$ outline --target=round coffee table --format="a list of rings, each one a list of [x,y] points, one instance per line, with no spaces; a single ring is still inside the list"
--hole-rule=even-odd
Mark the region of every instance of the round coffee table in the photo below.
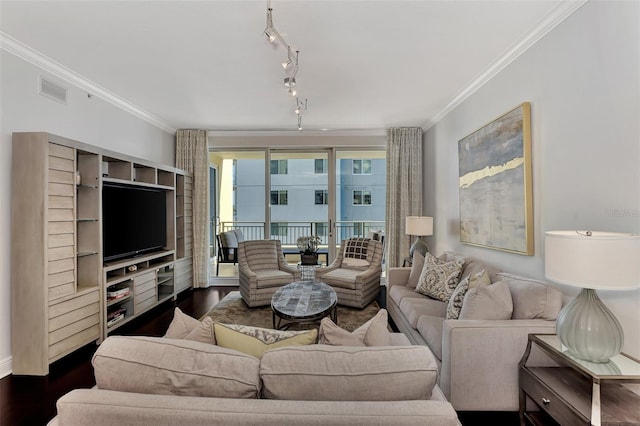
[[[286,329],[291,325],[295,323],[310,323],[315,322],[329,315],[333,321],[337,323],[337,296],[334,290],[327,284],[320,282],[308,282],[294,282],[278,289],[272,298],[271,304],[273,324],[273,327],[277,329]],[[286,323],[281,324],[282,320],[286,320]]]

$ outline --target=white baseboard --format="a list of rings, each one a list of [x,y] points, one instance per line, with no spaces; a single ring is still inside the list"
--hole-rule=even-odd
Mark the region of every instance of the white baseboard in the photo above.
[[[11,356],[4,359],[0,360],[0,378],[2,378],[11,374],[12,372],[12,358]]]

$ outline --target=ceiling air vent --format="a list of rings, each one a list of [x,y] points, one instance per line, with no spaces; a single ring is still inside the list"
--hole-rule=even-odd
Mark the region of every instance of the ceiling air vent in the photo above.
[[[42,76],[40,76],[39,83],[39,94],[46,97],[64,104],[68,103],[67,102],[67,88],[59,85],[49,80]]]

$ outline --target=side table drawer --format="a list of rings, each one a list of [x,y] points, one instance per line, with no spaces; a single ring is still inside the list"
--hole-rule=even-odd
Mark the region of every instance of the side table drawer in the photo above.
[[[551,416],[560,424],[564,426],[583,425],[589,425],[590,421],[582,416],[571,408],[561,397],[526,368],[521,368],[519,373],[520,385],[522,389],[537,405]]]

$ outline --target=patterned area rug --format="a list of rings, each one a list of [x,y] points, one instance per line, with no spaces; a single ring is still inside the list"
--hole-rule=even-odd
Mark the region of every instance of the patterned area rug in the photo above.
[[[242,299],[239,291],[235,291],[230,293],[226,296],[206,314],[201,319],[210,316],[214,321],[229,324],[237,324],[268,328],[273,328],[272,313],[270,306],[254,308],[249,308]],[[344,329],[350,331],[354,330],[374,316],[380,308],[376,301],[374,301],[366,307],[362,309],[338,306],[338,313],[337,317],[339,326]],[[301,330],[314,328],[314,324],[294,324],[288,330]]]

